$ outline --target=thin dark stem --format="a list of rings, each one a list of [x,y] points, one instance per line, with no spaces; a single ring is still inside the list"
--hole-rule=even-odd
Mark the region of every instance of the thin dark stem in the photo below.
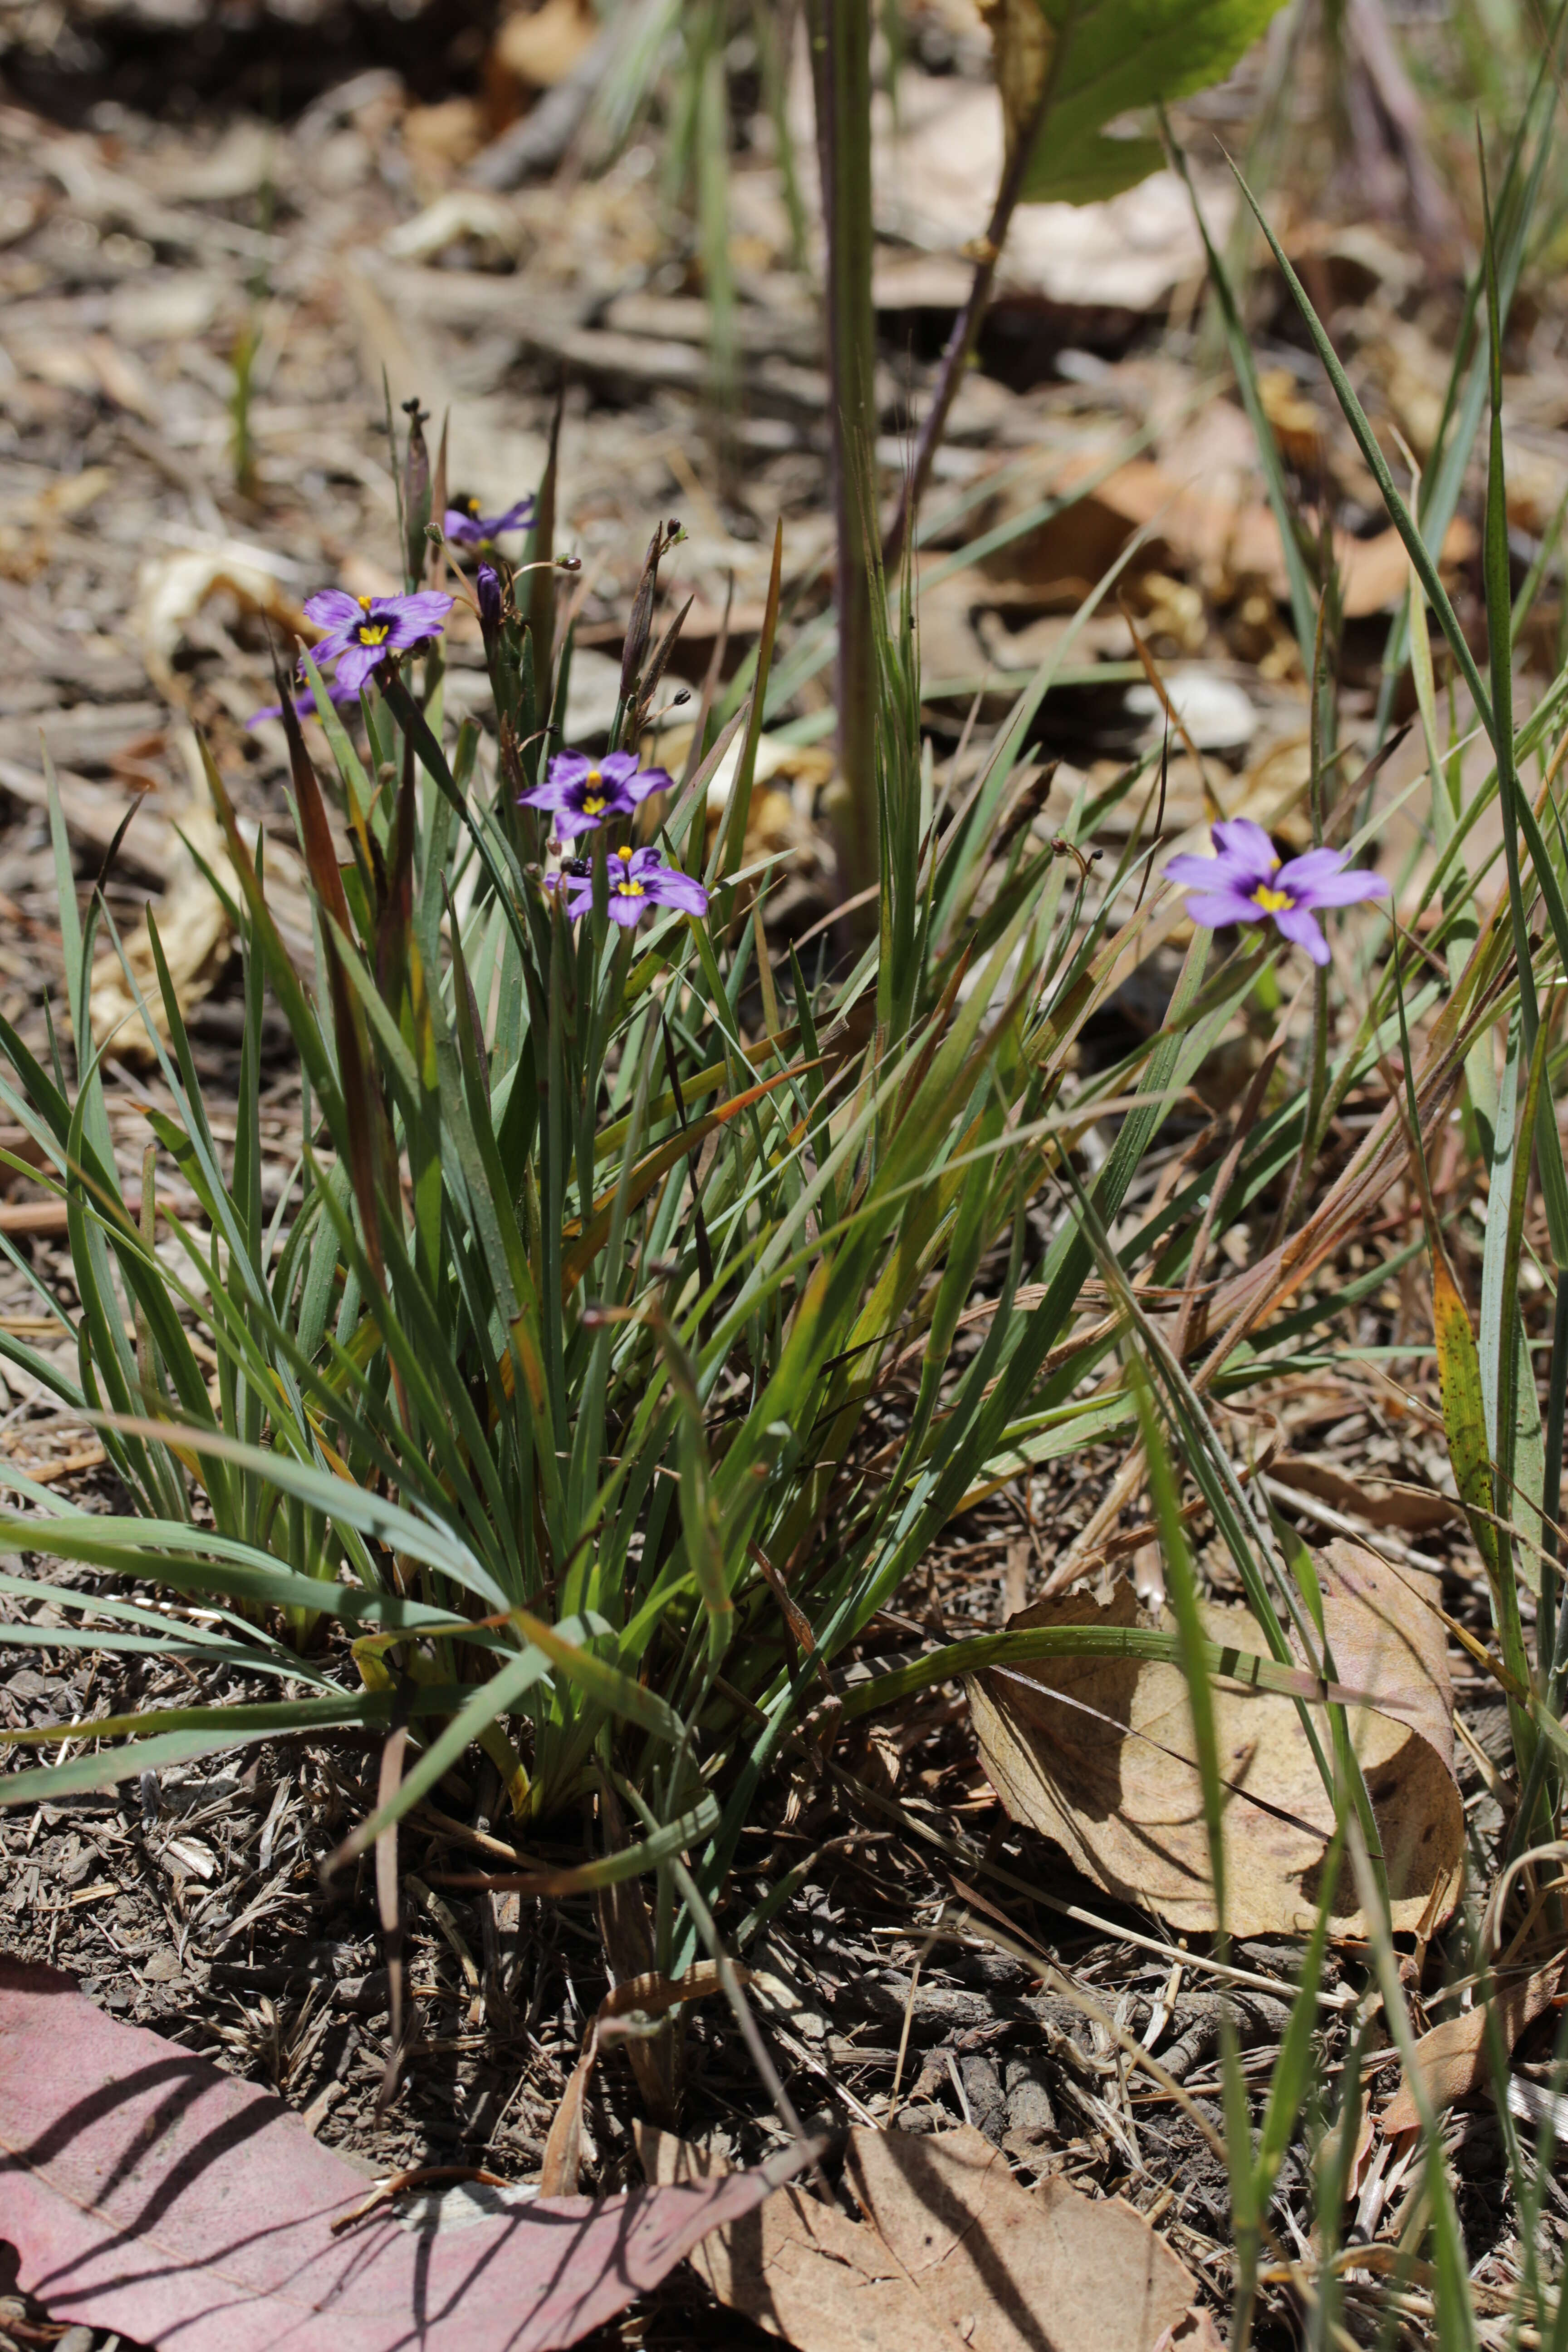
[[[808,13],[826,245],[826,344],[830,385],[837,550],[837,690],[839,761],[845,790],[835,824],[840,896],[847,898],[876,885],[879,878],[876,727],[877,671],[871,607],[877,527],[874,433],[874,321],[871,301],[870,26],[868,0],[811,0]]]
[[[896,570],[910,535],[986,309],[1014,212],[1020,199],[1028,166],[1053,98],[1055,56],[1037,99],[1007,159],[987,227],[978,246],[974,275],[966,304],[956,320],[944,352],[934,395],[922,423],[912,462],[900,489],[899,504],[883,547],[883,566],[889,574]]]

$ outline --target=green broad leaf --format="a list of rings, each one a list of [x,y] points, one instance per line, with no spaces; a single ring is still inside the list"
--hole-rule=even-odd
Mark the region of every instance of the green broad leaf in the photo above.
[[[1224,78],[1267,27],[1280,0],[994,0],[985,12],[991,24],[1011,155],[1026,138],[1031,142],[1021,191],[1021,201],[1084,204],[1111,196],[1155,172],[1165,159],[1162,142],[1150,136],[1108,136],[1107,126],[1126,114],[1178,99]]]

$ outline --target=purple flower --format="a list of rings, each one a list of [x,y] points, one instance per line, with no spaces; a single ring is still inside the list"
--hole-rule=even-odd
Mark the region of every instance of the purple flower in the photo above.
[[[1247,819],[1236,819],[1214,824],[1215,858],[1183,856],[1171,859],[1165,869],[1167,877],[1190,893],[1186,913],[1198,927],[1213,928],[1272,921],[1285,939],[1301,949],[1320,966],[1329,963],[1331,950],[1311,910],[1354,904],[1388,892],[1385,877],[1371,870],[1346,867],[1346,852],[1321,847],[1283,863],[1264,829]]]
[[[534,518],[535,499],[529,495],[499,515],[486,516],[480,512],[479,499],[469,498],[445,510],[443,525],[446,540],[466,546],[477,546],[498,538],[504,532],[531,528]]]
[[[493,565],[482,562],[478,568],[476,578],[477,600],[482,632],[487,638],[500,632],[503,616],[503,596],[500,577]]]
[[[553,812],[556,834],[566,840],[595,829],[612,816],[627,815],[654,791],[671,789],[672,780],[662,768],[641,769],[636,754],[626,751],[613,752],[596,762],[582,752],[563,751],[550,760],[546,782],[520,795],[520,803]]]
[[[326,590],[308,598],[303,609],[307,618],[328,632],[313,649],[319,665],[337,659],[336,685],[355,692],[384,657],[392,654],[405,651],[438,635],[455,600],[435,590],[380,598],[355,597],[341,590]]]
[[[679,869],[666,865],[656,849],[623,847],[613,853],[608,861],[608,913],[611,920],[629,929],[650,908],[671,906],[696,916],[706,912],[709,901],[706,887]],[[592,911],[594,897],[592,874],[575,868],[557,878],[565,894],[567,916],[574,919]]]
[[[360,689],[343,685],[341,676],[328,684],[328,698],[335,709],[358,705]],[[307,685],[292,699],[296,714],[301,718],[315,714],[316,705],[313,690]],[[284,708],[279,702],[258,709],[246,723],[247,729],[252,729],[267,720],[281,719]]]

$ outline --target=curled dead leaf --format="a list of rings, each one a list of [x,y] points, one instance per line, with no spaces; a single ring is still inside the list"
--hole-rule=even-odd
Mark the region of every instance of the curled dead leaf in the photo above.
[[[1216,1927],[1186,1684],[1177,1666],[1127,1659],[1065,1660],[983,1675],[966,1685],[985,1769],[1009,1813],[1052,1836],[1104,1891],[1149,1907],[1179,1929],[1207,1933]],[[1386,1856],[1395,1929],[1446,1918],[1462,1883],[1463,1812],[1453,1769],[1452,1703],[1441,1623],[1405,1579],[1363,1547],[1339,1539],[1316,1557],[1328,1636],[1340,1684],[1365,1702],[1347,1709]],[[1323,1853],[1332,1833],[1332,1810],[1291,1697],[1220,1680],[1213,1685],[1221,1769],[1226,1783],[1225,1826],[1229,1929],[1239,1936],[1308,1932],[1318,1914]],[[1009,1627],[1131,1625],[1140,1619],[1136,1594],[1123,1584],[1105,1604],[1082,1595],[1042,1601],[1011,1618]],[[1245,1654],[1266,1654],[1264,1634],[1245,1607],[1205,1601],[1202,1612],[1207,1638]],[[1366,1932],[1347,1874],[1335,1892],[1330,1917],[1334,1934],[1350,1938]],[[1312,1706],[1327,1745],[1327,1716]]]
[[[1470,2095],[1487,2080],[1487,2004],[1478,2000],[1477,2005],[1435,2027],[1417,2040],[1415,2055],[1429,2105],[1437,2111]],[[1548,1967],[1527,1975],[1501,1976],[1490,2002],[1509,2052],[1531,2022],[1547,2010],[1558,1996],[1565,1969],[1561,1956]],[[1387,2136],[1420,2127],[1421,2117],[1415,2090],[1408,2079],[1403,2081],[1381,2119]]]
[[[279,560],[266,550],[230,541],[218,546],[152,556],[141,566],[132,619],[150,677],[169,700],[183,705],[187,698],[174,672],[173,660],[187,624],[214,593],[227,590],[245,606],[296,635],[314,635],[279,573]]]
[[[674,1981],[654,1970],[616,1984],[605,1996],[587,2027],[581,2052],[552,2123],[542,2163],[541,2189],[546,2195],[575,2195],[582,2156],[583,2113],[587,2089],[602,2047],[614,2039],[637,2036],[638,2019],[658,2020],[685,2002],[706,1997],[722,1987],[717,1964],[702,1961]],[[745,1982],[748,1973],[742,1969],[736,1973]]]
[[[1151,2352],[1168,2343],[1185,2352],[1219,2352],[1207,2317],[1193,2309],[1197,2282],[1144,2220],[1121,2199],[1092,2200],[1057,2176],[1031,2193],[1014,2179],[1006,2158],[971,2126],[931,2136],[856,2129],[850,2136],[846,2178],[864,2218],[858,2222],[797,2187],[773,2200],[753,2221],[712,2233],[693,2261],[721,2300],[806,2352],[841,2352],[846,2344],[880,2352],[1036,2352],[1047,2339],[1053,2352]],[[704,2151],[643,2126],[637,2135],[645,2173],[661,2186],[714,2179],[724,2168]]]

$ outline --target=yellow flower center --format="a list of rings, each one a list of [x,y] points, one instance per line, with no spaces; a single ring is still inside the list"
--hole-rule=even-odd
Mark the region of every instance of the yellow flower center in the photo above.
[[[359,595],[355,600],[363,611],[368,612],[374,600],[370,594]]]
[[[616,852],[617,856],[629,865],[634,853],[630,845],[621,845]]]
[[[367,646],[379,646],[384,642],[389,634],[390,625],[385,623],[360,624],[357,633],[359,642]]]
[[[584,795],[581,804],[583,814],[596,814],[602,812],[605,804],[603,797],[589,793]]]
[[[616,887],[618,895],[630,896],[646,896],[642,884],[629,877],[617,883]]]
[[[1261,883],[1252,895],[1251,902],[1265,913],[1274,913],[1290,908],[1295,904],[1289,892]]]
[[[466,511],[472,518],[477,518],[480,510],[480,501],[476,498],[470,498],[465,503]]]

